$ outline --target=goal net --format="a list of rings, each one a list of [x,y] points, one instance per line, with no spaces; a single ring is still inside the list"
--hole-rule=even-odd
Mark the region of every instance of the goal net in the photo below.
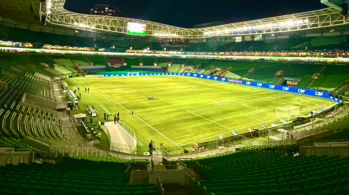
[[[139,72],[128,72],[128,76],[139,76]]]
[[[289,106],[277,107],[276,110],[276,119],[281,119],[290,121],[288,120],[298,117],[300,114],[300,108],[299,106],[287,105]]]

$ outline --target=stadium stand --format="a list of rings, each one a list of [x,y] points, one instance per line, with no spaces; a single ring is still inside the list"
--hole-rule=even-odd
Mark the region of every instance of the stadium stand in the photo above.
[[[155,184],[134,185],[128,184],[129,178],[129,174],[131,170],[131,166],[123,160],[118,158],[108,157],[103,158],[99,157],[89,157],[88,160],[81,158],[74,159],[70,158],[65,158],[54,164],[49,163],[12,166],[8,165],[0,168],[1,180],[0,186],[2,194],[129,194],[152,195],[158,194],[157,193]]]
[[[324,137],[316,140],[317,142],[322,141],[330,142],[331,141],[348,141],[349,139],[349,133],[348,129],[349,125],[349,118],[347,117],[345,117],[333,123],[325,125],[316,129],[318,129],[324,130],[322,129],[331,130],[333,134],[329,136]]]
[[[182,161],[189,167],[193,167],[195,172],[199,174],[202,180],[198,183],[191,182],[190,189],[198,194],[203,194],[212,193],[216,195],[241,194],[346,194],[349,188],[347,173],[347,168],[348,158],[340,158],[336,157],[328,158],[326,156],[320,157],[311,156],[307,157],[295,155],[299,149],[297,146],[264,146],[256,147],[249,148],[243,148],[238,152],[227,154],[222,154],[212,157],[202,158],[186,161]],[[264,168],[260,170],[262,163]]]
[[[129,65],[140,65],[141,61],[140,63],[140,58],[138,57],[124,57],[124,59],[128,66]]]
[[[311,86],[309,87],[314,88],[335,88],[340,86],[345,80],[349,78],[349,71],[347,66],[343,65],[334,65],[328,64],[321,74],[319,78],[320,79],[315,80]]]
[[[284,68],[288,66],[288,64],[282,63],[269,63],[261,62],[255,70],[256,71],[252,72],[247,76],[246,75],[246,79],[252,80],[260,82],[268,83],[269,82],[275,77],[276,73],[280,70],[284,70]]]
[[[82,130],[98,136],[97,122],[81,123],[72,120],[65,114],[71,112],[64,107],[49,108],[47,102],[56,105],[66,101],[60,86],[65,84],[52,81],[78,76],[106,74],[153,73],[165,72],[180,73],[188,72],[244,80],[251,80],[264,83],[281,84],[284,78],[291,78],[299,80],[297,87],[334,92],[349,82],[349,69],[347,64],[332,63],[332,59],[349,57],[347,27],[309,31],[265,34],[259,40],[243,35],[240,43],[235,36],[213,37],[181,40],[175,43],[165,38],[158,39],[152,36],[128,36],[96,31],[90,32],[62,27],[41,26],[38,13],[39,1],[26,1],[14,0],[19,9],[11,7],[11,1],[1,1],[0,10],[2,16],[7,15],[29,24],[0,17],[0,40],[32,44],[32,48],[46,48],[53,45],[61,48],[61,54],[53,54],[56,49],[45,51],[15,51],[2,47],[0,58],[0,194],[36,194],[43,195],[74,194],[100,195],[105,194],[164,195],[159,175],[157,175],[157,185],[150,182],[162,162],[165,169],[161,170],[172,182],[178,174],[190,174],[185,180],[180,176],[180,182],[187,183],[185,187],[181,186],[187,194],[202,195],[231,195],[235,194],[286,195],[349,194],[349,158],[338,155],[332,157],[326,153],[320,155],[309,153],[299,154],[303,145],[281,145],[287,143],[298,143],[297,138],[275,141],[275,145],[252,146],[254,138],[251,133],[233,134],[237,141],[232,146],[224,142],[227,137],[222,138],[223,145],[216,147],[218,140],[213,148],[207,145],[198,152],[194,149],[188,154],[187,145],[175,147],[178,156],[167,154],[165,143],[160,144],[164,150],[156,152],[155,156],[147,156],[148,147],[139,154],[128,154],[109,150],[108,144],[102,143],[102,139],[91,141],[79,134],[76,125],[83,125]],[[326,111],[321,117],[316,118],[314,125],[309,116],[301,115],[294,123],[300,126],[299,135],[309,133],[320,137],[313,140],[309,139],[304,145],[320,142],[333,142],[337,144],[349,141],[348,116],[341,118],[331,115],[332,111],[341,112],[337,107],[325,106],[317,109]],[[262,141],[271,138],[263,136],[275,133],[271,129],[254,132]],[[130,55],[99,53],[99,51],[114,52],[123,52],[130,49]],[[93,55],[72,53],[68,50],[93,51]],[[146,177],[140,179],[138,183],[131,179],[133,171],[138,178],[145,172]],[[300,57],[316,57],[319,61],[313,61]],[[280,59],[283,57],[293,57],[298,60]],[[326,118],[331,118],[334,122],[326,124]],[[132,56],[132,52],[137,51],[141,56]],[[223,56],[233,56],[229,60]],[[254,56],[268,57],[262,59]],[[277,131],[288,131],[274,128]],[[153,57],[144,54],[151,53]],[[137,142],[136,134],[132,131]],[[169,102],[162,102],[170,106]]]

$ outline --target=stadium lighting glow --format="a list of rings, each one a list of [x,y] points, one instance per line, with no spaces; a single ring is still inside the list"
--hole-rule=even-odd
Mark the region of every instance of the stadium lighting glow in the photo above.
[[[291,20],[292,21],[288,21],[288,25],[291,26],[295,23]]]
[[[145,36],[147,31],[146,28],[146,24],[140,23],[128,22],[127,27],[127,34],[138,35],[140,35]]]
[[[140,63],[140,66],[143,66],[143,63]]]
[[[308,19],[306,19],[305,18],[304,23],[308,23]]]
[[[122,64],[125,66],[128,64],[126,63]]]
[[[284,26],[285,24],[286,23],[283,22],[279,23],[279,26]]]
[[[157,63],[154,63],[154,66],[157,66]]]
[[[179,36],[176,34],[172,34],[158,33],[153,34],[156,36]]]

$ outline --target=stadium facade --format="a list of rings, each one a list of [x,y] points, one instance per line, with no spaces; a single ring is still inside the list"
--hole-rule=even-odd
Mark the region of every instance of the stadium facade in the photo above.
[[[0,166],[0,194],[123,194],[164,195],[166,190],[175,194],[216,195],[241,194],[348,194],[348,147],[349,51],[349,30],[346,3],[322,0],[330,8],[243,22],[196,28],[185,28],[136,19],[101,15],[90,15],[75,13],[64,8],[65,0],[0,0]]]

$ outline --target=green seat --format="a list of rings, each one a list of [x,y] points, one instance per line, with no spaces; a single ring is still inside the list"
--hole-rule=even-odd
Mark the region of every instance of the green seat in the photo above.
[[[144,192],[141,190],[136,190],[131,193],[134,195],[143,195]]]
[[[156,195],[157,191],[153,190],[148,190],[144,192],[144,195]]]
[[[122,191],[118,194],[121,195],[133,194],[130,192],[132,191]]]
[[[108,191],[104,194],[109,195],[117,195],[118,193],[118,191]]]

